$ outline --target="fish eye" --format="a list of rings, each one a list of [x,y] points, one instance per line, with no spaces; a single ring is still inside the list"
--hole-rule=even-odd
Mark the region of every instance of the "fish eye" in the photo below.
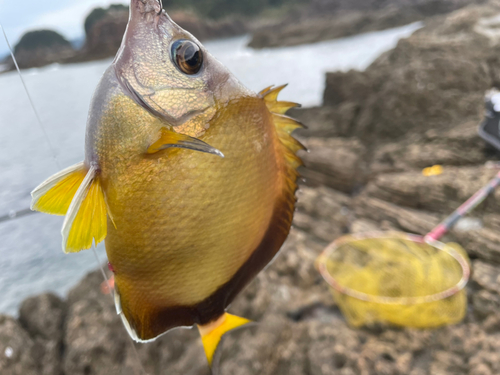
[[[199,72],[202,66],[203,62],[203,54],[199,46],[195,43],[189,40],[179,40],[174,42],[172,46],[172,58],[175,64],[179,70],[188,75],[193,75]]]

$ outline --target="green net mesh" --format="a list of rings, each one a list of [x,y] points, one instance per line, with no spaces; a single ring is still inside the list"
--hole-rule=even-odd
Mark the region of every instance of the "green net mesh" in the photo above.
[[[390,234],[383,237],[357,238],[353,237],[344,237],[328,248],[319,260],[320,271],[331,286],[332,292],[339,307],[350,324],[355,327],[384,323],[400,326],[426,328],[456,323],[462,320],[465,315],[467,307],[467,297],[464,288],[468,278],[469,268],[467,255],[459,245],[447,245],[437,242],[430,245],[422,241],[422,237],[396,234]]]

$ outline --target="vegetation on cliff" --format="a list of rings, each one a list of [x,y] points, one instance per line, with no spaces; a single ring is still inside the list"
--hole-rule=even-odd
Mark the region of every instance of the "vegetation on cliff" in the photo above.
[[[117,11],[124,10],[128,11],[128,7],[124,5],[119,4],[109,5],[109,8],[105,9],[100,7],[93,9],[91,13],[86,17],[84,24],[85,32],[87,36],[94,25],[100,20],[106,17],[109,12],[119,10]]]
[[[22,50],[33,50],[39,48],[49,47],[50,48],[58,46],[70,47],[71,45],[62,35],[52,30],[38,30],[25,33],[15,47],[15,54]]]
[[[270,8],[277,8],[285,5],[288,6],[300,3],[307,3],[307,0],[240,0],[236,1],[232,0],[171,0],[164,2],[164,8],[169,9],[184,9],[193,11],[201,16],[215,19],[225,17],[231,15],[235,15],[254,16]]]

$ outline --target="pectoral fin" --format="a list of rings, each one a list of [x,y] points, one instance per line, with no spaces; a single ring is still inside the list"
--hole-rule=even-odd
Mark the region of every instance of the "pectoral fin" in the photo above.
[[[162,127],[161,132],[159,139],[148,148],[147,153],[149,154],[153,154],[165,149],[170,148],[183,148],[212,154],[224,157],[223,153],[217,149],[198,139],[163,128]]]
[[[32,210],[54,215],[65,215],[75,194],[84,178],[86,174],[83,162],[68,168],[52,176],[41,184],[31,193],[32,197],[32,201],[31,208]]]
[[[82,250],[91,248],[93,240],[97,244],[105,239],[107,232],[107,211],[103,193],[100,181],[97,175],[97,170],[93,165],[88,171],[85,177],[77,190],[66,215],[62,230],[63,244],[63,251],[67,253],[73,252],[78,252]]]

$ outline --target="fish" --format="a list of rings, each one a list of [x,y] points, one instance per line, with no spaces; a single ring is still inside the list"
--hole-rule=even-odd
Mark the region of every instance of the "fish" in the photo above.
[[[275,257],[289,234],[297,199],[298,168],[303,165],[297,153],[306,148],[292,136],[292,131],[305,126],[285,114],[297,103],[277,100],[285,86],[270,86],[258,93],[249,90],[224,66],[211,55],[195,37],[175,24],[162,7],[161,0],[131,0],[129,20],[121,46],[114,60],[102,77],[92,98],[87,123],[84,161],[65,169],[44,181],[32,193],[32,210],[65,217],[61,232],[63,252],[78,253],[104,241],[110,268],[114,276],[114,297],[117,312],[131,338],[137,342],[149,342],[176,328],[198,326],[209,366],[213,365],[214,355],[223,335],[232,330],[247,325],[251,320],[226,313],[232,301]]]

